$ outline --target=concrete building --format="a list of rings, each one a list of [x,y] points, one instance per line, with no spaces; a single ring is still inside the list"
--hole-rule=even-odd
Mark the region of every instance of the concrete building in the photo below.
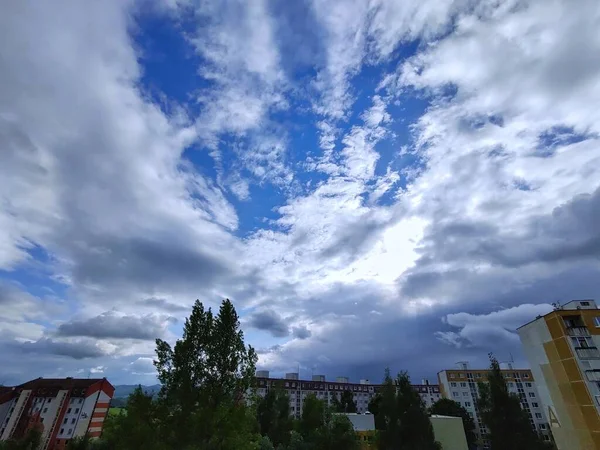
[[[488,370],[474,370],[469,368],[467,363],[460,363],[459,368],[452,370],[445,370],[438,373],[439,384],[442,395],[459,403],[465,408],[474,420],[481,448],[485,449],[489,447],[485,436],[488,431],[481,419],[477,406],[477,400],[479,396],[478,382],[486,382]],[[520,399],[522,408],[527,412],[532,428],[544,435],[544,439],[551,440],[548,421],[536,386],[536,382],[530,369],[515,369],[511,367],[501,370],[507,383],[509,391],[517,395]]]
[[[347,390],[352,392],[358,413],[367,413],[369,401],[375,396],[381,387],[381,384],[372,384],[367,380],[363,379],[358,383],[350,383],[347,377],[339,377],[334,381],[327,381],[324,375],[313,375],[312,380],[300,380],[297,373],[287,373],[284,379],[278,378],[270,378],[268,371],[257,371],[256,382],[257,394],[263,396],[271,389],[275,388],[284,389],[290,398],[290,410],[297,418],[301,415],[303,402],[307,395],[314,394],[318,399],[326,401],[328,405],[332,404],[334,398],[340,398],[343,391]],[[427,380],[423,380],[422,384],[412,386],[420,395],[427,407],[431,405],[441,398],[439,385],[431,385]]]
[[[435,440],[441,444],[443,450],[468,450],[468,446],[462,419],[459,417],[454,417],[438,415],[431,415],[430,419],[434,432]]]
[[[576,300],[561,306],[557,304],[555,310],[524,325],[517,330],[538,385],[540,400],[548,416],[555,442],[559,450],[600,450],[600,350],[600,311],[593,300]]]
[[[110,401],[114,393],[114,387],[105,379],[47,379],[39,378],[14,387],[2,387],[0,391],[0,440],[7,440],[11,438],[19,438],[26,434],[29,429],[36,428],[42,432],[40,450],[63,450],[70,439],[87,434],[91,437],[99,437],[102,431],[103,423],[108,411]]]

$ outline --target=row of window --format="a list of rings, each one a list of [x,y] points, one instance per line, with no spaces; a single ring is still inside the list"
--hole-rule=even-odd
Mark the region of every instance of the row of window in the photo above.
[[[502,375],[506,378],[510,377],[515,378],[530,378],[530,377],[529,373],[525,372],[519,373],[515,372],[511,374],[509,373],[505,373]],[[463,378],[466,376],[462,373],[457,374],[453,373],[449,373],[449,378],[453,379],[458,378]],[[475,376],[477,378],[482,378],[482,374],[480,373],[476,373]],[[468,372],[467,377],[472,378],[473,378],[473,373],[469,373]]]

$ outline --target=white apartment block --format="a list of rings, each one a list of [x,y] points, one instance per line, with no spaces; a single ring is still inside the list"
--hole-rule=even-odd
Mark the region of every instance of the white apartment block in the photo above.
[[[489,448],[488,442],[484,437],[488,431],[481,420],[477,406],[477,400],[479,396],[478,382],[486,382],[489,370],[474,370],[469,368],[467,363],[461,363],[459,369],[445,370],[438,373],[439,387],[444,398],[448,398],[460,403],[474,420],[478,437],[480,442],[480,448],[485,449]],[[502,370],[509,392],[516,394],[520,398],[521,407],[527,412],[532,428],[543,435],[545,440],[550,440],[550,430],[548,422],[531,370],[527,369],[514,369],[510,364],[508,369]]]
[[[319,399],[324,401],[331,406],[334,398],[340,399],[342,393],[347,390],[352,392],[354,401],[357,407],[357,412],[363,414],[368,412],[368,405],[371,399],[381,390],[381,384],[371,384],[366,378],[357,383],[351,383],[347,377],[339,377],[334,381],[327,381],[324,375],[313,375],[311,380],[300,380],[297,373],[287,373],[284,378],[269,378],[269,371],[256,371],[256,386],[258,395],[263,396],[271,389],[275,388],[282,389],[287,393],[290,399],[290,412],[297,417],[301,417],[303,402],[308,395],[313,394]],[[413,386],[428,407],[441,398],[439,385],[432,385],[424,379],[422,384]]]
[[[42,442],[39,450],[63,450],[71,438],[83,436],[99,437],[103,427],[103,423],[108,411],[110,401],[114,392],[114,387],[105,379],[47,379],[39,378],[17,386],[0,388],[0,440],[23,437],[31,429],[40,430]]]

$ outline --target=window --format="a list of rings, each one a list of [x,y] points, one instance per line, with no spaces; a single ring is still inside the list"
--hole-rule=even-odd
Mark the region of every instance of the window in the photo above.
[[[466,407],[471,407],[471,402],[465,402],[464,405]]]
[[[583,301],[579,303],[581,304],[579,305],[584,306],[590,306],[590,302],[588,301]]]
[[[535,398],[535,393],[533,392],[529,392],[529,397],[534,398]]]
[[[463,396],[469,396],[469,392],[463,392]]]
[[[72,429],[69,429],[68,432],[68,434],[71,434],[72,433]]]
[[[453,379],[457,376],[456,375],[452,373],[452,374],[449,375],[450,378]]]
[[[63,434],[64,432],[64,428],[62,428],[61,427],[60,434]]]
[[[289,387],[289,382],[285,382],[285,387]]]
[[[457,383],[456,382],[452,382],[451,385],[451,387],[457,387]]]
[[[44,422],[44,418],[41,418],[40,421],[40,423],[43,423]]]
[[[76,420],[76,418],[73,418],[71,422],[71,424],[75,424]]]
[[[600,316],[596,316],[598,317],[594,317],[594,323],[595,327],[600,327]]]
[[[72,409],[73,408],[68,408],[67,413],[67,414],[71,413]]]
[[[462,388],[466,388],[467,386],[468,385],[464,382],[461,382],[460,384]]]
[[[539,407],[538,403],[534,402],[532,402],[532,407],[537,408]]]
[[[63,422],[63,424],[65,424],[69,421],[68,420],[66,417]]]
[[[459,397],[459,393],[457,392],[453,392],[453,396],[455,397]]]
[[[46,413],[48,409],[49,408],[44,408],[43,411],[43,413]]]
[[[540,413],[535,413],[535,417],[538,419],[542,419],[542,414]]]
[[[482,376],[482,374],[481,373],[477,373],[476,376],[476,378],[481,378]]]
[[[530,378],[529,373],[524,373],[522,374],[523,378]]]
[[[50,397],[47,401],[47,403],[51,403],[51,399],[52,400]]]
[[[526,387],[531,388],[532,387],[532,383],[528,383],[530,382],[526,383]]]
[[[539,428],[543,430],[547,429],[546,428],[546,424],[542,423],[540,425],[539,423]]]

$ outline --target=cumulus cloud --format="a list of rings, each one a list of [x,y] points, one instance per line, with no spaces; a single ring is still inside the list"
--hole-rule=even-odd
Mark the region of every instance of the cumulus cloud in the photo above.
[[[151,314],[142,316],[126,315],[120,314],[115,311],[108,311],[100,315],[82,320],[74,320],[60,324],[57,329],[58,336],[83,336],[92,337],[100,339],[106,338],[127,339],[153,340],[164,335],[166,325],[173,322],[173,318]]]
[[[113,349],[110,345],[104,345],[95,340],[89,339],[65,340],[56,340],[52,338],[42,338],[36,341],[22,343],[20,347],[22,351],[29,353],[42,354],[50,354],[69,357],[75,359],[94,358],[109,355]]]
[[[285,6],[268,2],[173,2],[152,12],[181,32],[197,83],[175,101],[165,91],[158,102],[146,89],[156,74],[140,54],[132,30],[143,26],[136,1],[91,3],[63,0],[50,6],[31,1],[13,2],[0,17],[0,146],[0,271],[15,282],[0,284],[0,350],[5,354],[34,353],[43,373],[73,373],[78,360],[117,377],[152,378],[150,338],[169,334],[167,316],[183,317],[195,297],[214,307],[223,296],[233,299],[245,325],[259,330],[260,365],[283,372],[299,366],[378,379],[384,366],[410,369],[415,377],[430,374],[460,359],[483,362],[492,345],[515,350],[514,327],[553,301],[600,295],[598,229],[600,189],[599,129],[600,67],[592,55],[598,53],[600,13],[592,0],[582,0],[575,9],[568,1],[320,1]],[[21,362],[24,371],[36,372],[32,363]],[[426,352],[432,361],[418,360]]]
[[[284,318],[274,311],[269,309],[263,309],[265,310],[258,311],[249,316],[247,320],[248,325],[254,328],[270,332],[275,337],[285,337],[289,335],[289,328]]]
[[[554,308],[548,304],[524,304],[511,308],[486,314],[476,315],[465,313],[449,314],[442,320],[453,328],[459,328],[459,332],[436,332],[437,337],[444,342],[459,347],[467,345],[488,349],[502,345],[502,341],[513,343],[518,341],[517,328],[540,316],[547,314]]]

